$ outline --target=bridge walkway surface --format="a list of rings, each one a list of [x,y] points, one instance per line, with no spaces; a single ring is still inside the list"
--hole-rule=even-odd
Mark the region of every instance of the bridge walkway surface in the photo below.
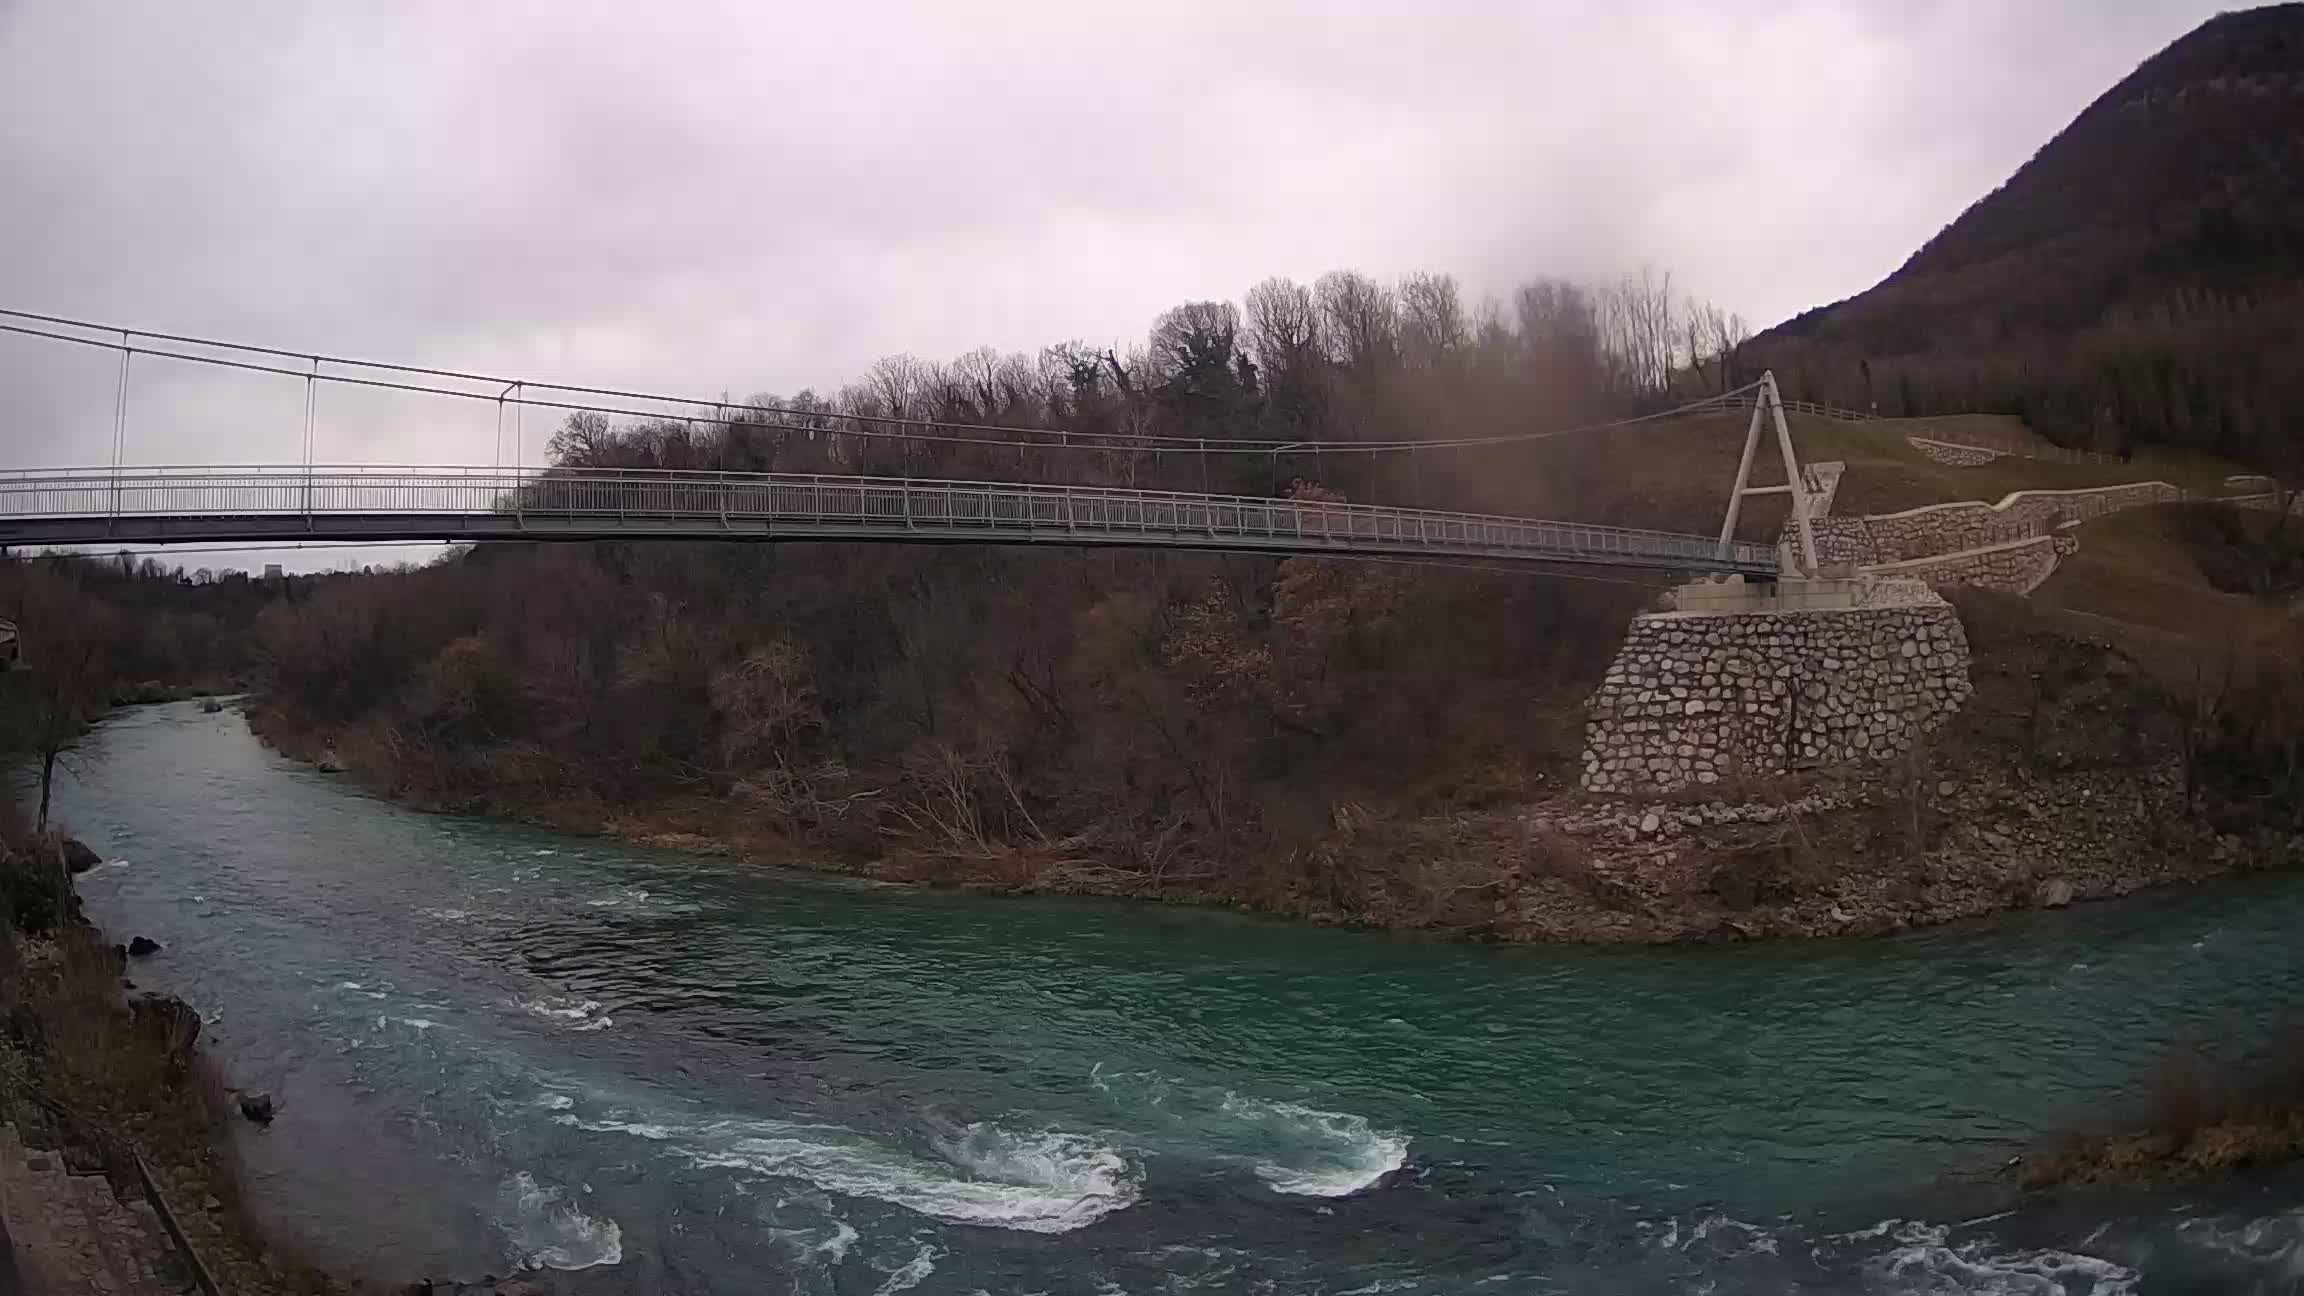
[[[158,544],[179,542],[430,541],[662,539],[1118,546],[1372,557],[1429,557],[1773,576],[1781,567],[1776,546],[1679,533],[1514,517],[1320,501],[989,481],[934,481],[852,476],[633,470],[382,467],[241,466],[19,470],[0,474],[0,546]]]

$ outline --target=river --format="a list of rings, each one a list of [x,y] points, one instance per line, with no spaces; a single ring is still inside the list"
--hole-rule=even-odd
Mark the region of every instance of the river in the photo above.
[[[262,749],[238,715],[178,704],[122,710],[98,729],[58,793],[59,815],[111,861],[81,880],[93,916],[119,939],[145,934],[165,947],[131,973],[200,1007],[208,1046],[237,1082],[278,1096],[280,1120],[240,1136],[259,1212],[324,1259],[394,1279],[543,1268],[555,1289],[578,1292],[1277,1293],[2290,1290],[2304,1268],[2304,1192],[2287,1176],[2199,1193],[2090,1198],[1978,1220],[1986,1194],[1944,1181],[2001,1162],[2046,1129],[2115,1112],[2174,1043],[2260,1036],[2296,1011],[2304,878],[2261,879],[1882,940],[1660,950],[1463,947],[1176,908],[958,896],[738,868],[722,861],[398,808]]]

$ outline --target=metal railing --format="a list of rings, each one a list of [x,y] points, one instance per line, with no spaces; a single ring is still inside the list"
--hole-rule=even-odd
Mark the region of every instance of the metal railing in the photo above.
[[[1094,487],[819,475],[648,470],[251,466],[0,471],[0,544],[139,542],[220,538],[431,539],[668,537],[852,539],[1141,545],[1377,554],[1435,554],[1675,569],[1773,573],[1778,563],[1773,545],[1739,542],[1722,548],[1713,537],[1525,518],[1318,501]]]
[[[1859,422],[1877,421],[1882,415],[1812,401],[1784,399],[1781,404],[1788,414],[1804,414],[1842,421]],[[1733,392],[1688,408],[1695,411],[1732,410],[1749,409],[1758,397],[1753,393]]]

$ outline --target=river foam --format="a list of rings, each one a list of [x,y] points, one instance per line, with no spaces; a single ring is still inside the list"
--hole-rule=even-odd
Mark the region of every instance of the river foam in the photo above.
[[[1225,1114],[1267,1131],[1286,1150],[1275,1158],[1259,1160],[1254,1172],[1277,1193],[1331,1198],[1347,1196],[1368,1189],[1406,1164],[1410,1139],[1403,1134],[1375,1129],[1366,1118],[1348,1113],[1329,1112],[1289,1102],[1254,1099],[1230,1093],[1222,1103]]]
[[[671,1124],[654,1120],[588,1119],[563,1111],[554,1121],[593,1132],[616,1133],[655,1142],[695,1165],[769,1177],[798,1179],[824,1191],[885,1202],[951,1223],[1053,1234],[1080,1229],[1138,1200],[1140,1169],[1118,1150],[1085,1135],[1057,1130],[1013,1130],[990,1121],[965,1125],[932,1144],[933,1157],[877,1144],[845,1128],[752,1119],[727,1119],[697,1124]]]
[[[589,1216],[568,1201],[562,1189],[540,1183],[524,1170],[505,1181],[500,1191],[502,1211],[497,1222],[524,1267],[580,1270],[622,1262],[622,1230],[613,1218]]]
[[[1146,1114],[1156,1114],[1171,1145],[1162,1148],[1192,1158],[1212,1157],[1247,1166],[1275,1193],[1336,1199],[1367,1190],[1406,1165],[1411,1139],[1407,1134],[1378,1128],[1365,1117],[1284,1100],[1255,1097],[1227,1089],[1181,1084],[1155,1070],[1108,1070],[1100,1063],[1090,1068],[1088,1083],[1114,1105],[1121,1122],[1134,1129]]]
[[[846,1257],[850,1249],[860,1236],[857,1230],[844,1220],[833,1219],[827,1233],[800,1229],[768,1229],[767,1236],[791,1247],[800,1260],[815,1262],[814,1267],[825,1269],[837,1267]]]
[[[514,1000],[515,1006],[535,1016],[558,1023],[567,1029],[586,1032],[604,1029],[613,1025],[613,1019],[601,1013],[603,1006],[599,1001],[572,996],[548,994]]]
[[[2035,1293],[2077,1296],[2134,1296],[2139,1276],[2136,1271],[2106,1259],[2059,1249],[2002,1250],[1988,1237],[1953,1244],[1947,1238],[1952,1226],[1910,1223],[1895,1231],[1896,1246],[1872,1262],[1873,1272],[1904,1290],[1990,1293]]]
[[[943,1253],[932,1245],[922,1245],[911,1260],[890,1273],[886,1281],[874,1291],[873,1296],[892,1296],[915,1287],[933,1273],[936,1261]]]

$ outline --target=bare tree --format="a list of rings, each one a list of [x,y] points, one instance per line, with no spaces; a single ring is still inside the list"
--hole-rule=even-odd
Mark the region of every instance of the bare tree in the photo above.
[[[1669,393],[1679,347],[1669,272],[1647,266],[1622,276],[1599,293],[1599,313],[1603,350],[1618,384],[1637,397],[1649,398]]]
[[[1513,300],[1520,338],[1534,372],[1548,385],[1598,385],[1604,370],[1598,306],[1590,292],[1575,283],[1555,278],[1541,278],[1522,285]]]
[[[1251,288],[1246,297],[1246,324],[1249,349],[1269,381],[1276,385],[1310,375],[1320,344],[1319,314],[1312,291],[1289,279],[1275,277],[1264,280]]]
[[[930,400],[938,374],[937,367],[907,353],[900,353],[876,361],[867,372],[863,386],[878,402],[878,414],[897,419],[915,419],[927,417]]]
[[[1466,347],[1472,330],[1465,313],[1457,281],[1450,275],[1418,273],[1404,277],[1399,292],[1399,334],[1403,353],[1410,363],[1429,368]]]
[[[1269,405],[1276,413],[1298,425],[1308,424],[1318,416],[1318,372],[1322,361],[1319,311],[1311,289],[1284,278],[1270,278],[1251,288],[1246,299],[1246,326],[1249,348],[1262,371]]]
[[[1392,367],[1398,356],[1398,306],[1392,294],[1380,284],[1356,272],[1338,271],[1321,276],[1314,289],[1321,316],[1321,334],[1333,362],[1362,373],[1380,372]]]
[[[1722,359],[1722,390],[1736,386],[1745,381],[1744,354],[1745,348],[1751,337],[1750,323],[1739,313],[1731,312],[1726,315],[1713,339],[1714,350]]]
[[[1717,305],[1690,297],[1683,303],[1681,323],[1685,338],[1685,353],[1700,387],[1707,386],[1715,393],[1725,392],[1739,380],[1738,363],[1740,353],[1749,336],[1749,327],[1742,317],[1725,311]]]
[[[995,419],[1004,405],[1003,372],[1006,361],[994,347],[982,346],[960,355],[945,370],[956,394],[967,404],[969,417],[977,419]]]
[[[1240,329],[1239,310],[1230,302],[1202,301],[1186,303],[1166,311],[1158,318],[1150,334],[1149,345],[1153,363],[1163,378],[1196,392],[1211,393],[1227,386],[1231,380]]]
[[[560,429],[552,434],[547,447],[548,454],[555,463],[574,466],[590,466],[604,463],[614,433],[607,414],[591,411],[568,414]]]

